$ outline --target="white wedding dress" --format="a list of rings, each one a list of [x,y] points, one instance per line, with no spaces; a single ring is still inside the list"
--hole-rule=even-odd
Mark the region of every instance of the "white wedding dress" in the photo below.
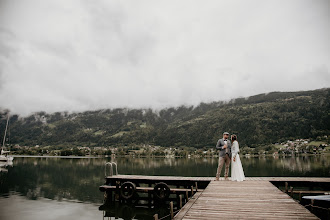
[[[245,177],[241,162],[238,152],[239,152],[239,145],[237,141],[234,141],[231,148],[232,155],[231,164],[231,180],[234,181],[241,181],[245,180]],[[234,160],[235,157],[235,162]]]

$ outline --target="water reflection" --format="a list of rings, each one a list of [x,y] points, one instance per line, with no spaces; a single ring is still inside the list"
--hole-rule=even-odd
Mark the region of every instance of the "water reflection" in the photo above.
[[[101,202],[97,186],[104,181],[103,180],[104,174],[102,161],[94,159],[71,159],[49,158],[16,158],[14,162],[16,166],[8,168],[8,173],[4,174],[1,174],[1,179],[5,179],[1,185],[0,194],[8,194],[12,191],[18,192],[21,195],[34,200],[40,197],[61,201],[62,199],[95,202]]]
[[[98,207],[103,204],[103,194],[99,191],[98,186],[104,184],[104,164],[110,160],[110,158],[72,158],[68,159],[54,158],[15,158],[12,164],[0,164],[0,199],[6,199],[13,198],[13,195],[24,197],[27,201],[48,199],[59,202],[88,203],[94,204]],[[118,172],[121,174],[157,175],[196,176],[214,176],[216,170],[218,158],[193,158],[189,159],[163,158],[115,158],[118,165]],[[256,158],[252,157],[248,158],[242,157],[242,162],[246,176],[305,176],[326,177],[330,176],[330,156],[283,157],[279,156],[277,157],[264,157]],[[8,202],[3,202],[1,209],[5,209],[16,205]],[[138,208],[138,212],[142,211]],[[18,211],[15,215],[19,215]],[[155,214],[155,212],[147,214]]]
[[[295,176],[326,177],[330,176],[330,165],[329,156],[312,156],[290,157],[283,157],[276,157],[244,158],[242,160],[243,167],[247,176]]]
[[[151,207],[145,204],[128,203],[124,203],[115,202],[111,203],[106,203],[102,204],[99,208],[100,211],[102,211],[102,214],[105,219],[113,217],[115,217],[115,219],[122,219],[126,220],[137,219],[150,219],[150,220],[154,219],[154,214],[158,214],[160,218],[164,217],[168,215],[169,215],[169,208],[168,204],[163,204]]]
[[[12,161],[7,161],[3,162],[5,161],[0,161],[0,172],[8,172],[7,166],[8,167],[12,167],[13,165],[13,161],[11,160]]]

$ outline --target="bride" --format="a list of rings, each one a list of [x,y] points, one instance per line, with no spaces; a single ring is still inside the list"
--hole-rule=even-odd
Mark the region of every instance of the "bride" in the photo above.
[[[236,135],[232,135],[231,138],[232,145],[231,150],[232,155],[231,168],[231,180],[234,181],[241,181],[245,180],[245,176],[244,173],[240,159],[238,152],[239,152],[239,146]]]

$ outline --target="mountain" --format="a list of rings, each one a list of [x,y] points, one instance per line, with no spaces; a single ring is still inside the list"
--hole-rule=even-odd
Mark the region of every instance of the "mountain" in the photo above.
[[[189,146],[198,148],[208,146],[214,146],[216,142],[222,135],[223,131],[237,134],[241,145],[253,147],[262,144],[269,144],[290,139],[305,138],[314,138],[330,134],[330,101],[329,88],[311,91],[289,92],[275,92],[243,98],[234,99],[229,102],[222,102],[202,103],[196,107],[190,106],[182,106],[175,108],[168,108],[158,111],[150,109],[109,109],[76,113],[58,112],[50,115],[45,112],[39,112],[26,117],[15,115],[10,116],[10,128],[7,143],[31,146],[37,145],[48,146],[114,146],[146,144],[173,147]],[[6,111],[1,111],[0,129],[5,127],[6,117]],[[1,129],[0,134],[2,138],[5,129]]]

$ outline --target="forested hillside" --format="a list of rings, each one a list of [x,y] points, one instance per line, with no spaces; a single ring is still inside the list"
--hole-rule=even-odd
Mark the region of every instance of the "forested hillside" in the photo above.
[[[227,103],[223,102],[203,103],[195,107],[184,106],[156,111],[149,109],[109,109],[70,114],[65,112],[50,114],[40,112],[24,118],[17,115],[11,115],[9,126],[9,135],[7,143],[31,146],[37,145],[46,146],[119,146],[137,144],[144,144],[179,147],[184,146],[198,147],[214,146],[217,140],[221,136],[223,131],[237,134],[241,144],[252,147],[257,145],[273,143],[290,139],[303,138],[313,138],[330,134],[329,93],[330,89],[320,89],[322,90],[295,92],[276,92],[258,95],[247,98],[234,99]],[[2,140],[5,124],[6,111],[2,111],[0,125]]]

